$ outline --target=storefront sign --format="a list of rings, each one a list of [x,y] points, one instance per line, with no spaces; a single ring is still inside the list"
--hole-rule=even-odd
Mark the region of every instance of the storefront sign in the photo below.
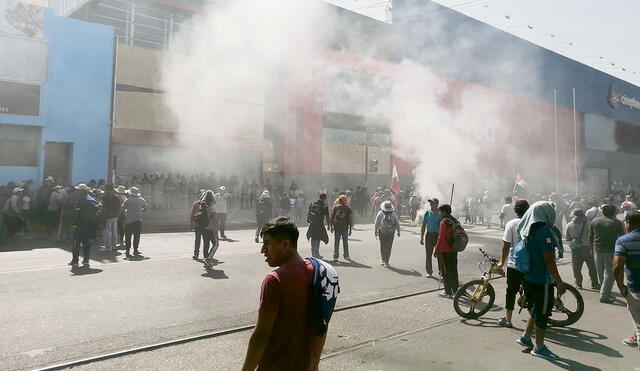
[[[39,116],[40,110],[40,93],[41,87],[38,85],[4,81],[0,81],[0,114],[9,114],[33,116]]]
[[[610,90],[609,98],[608,99],[610,104],[613,108],[617,108],[620,104],[628,106],[630,108],[640,109],[640,101],[633,97],[629,97],[621,93],[618,89],[617,85],[612,84]]]

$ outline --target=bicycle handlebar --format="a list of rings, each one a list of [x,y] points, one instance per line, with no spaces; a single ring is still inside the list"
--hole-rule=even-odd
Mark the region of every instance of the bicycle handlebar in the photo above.
[[[493,263],[498,263],[498,260],[494,258],[489,255],[481,248],[479,248],[480,251],[486,259]]]

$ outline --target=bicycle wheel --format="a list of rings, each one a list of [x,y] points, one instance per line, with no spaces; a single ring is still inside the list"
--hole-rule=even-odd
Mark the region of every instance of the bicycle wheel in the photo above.
[[[495,300],[495,291],[491,284],[489,283],[483,293],[481,292],[483,283],[482,280],[473,280],[462,285],[458,290],[453,299],[454,311],[463,318],[472,319],[477,319],[489,311]]]
[[[556,301],[554,304],[551,315],[548,321],[549,325],[556,327],[563,327],[572,325],[580,319],[584,310],[584,302],[582,296],[576,288],[568,284],[565,284],[567,292],[561,297],[561,301]]]

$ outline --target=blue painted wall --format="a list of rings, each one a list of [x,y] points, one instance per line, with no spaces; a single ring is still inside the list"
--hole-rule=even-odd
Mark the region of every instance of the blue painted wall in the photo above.
[[[611,84],[616,84],[621,93],[640,100],[640,87],[631,84],[502,31],[476,20],[427,0],[394,0],[393,30],[394,34],[394,60],[408,58],[427,65],[436,73],[461,80],[472,82],[525,96],[553,102],[553,90],[558,89],[558,103],[567,107],[572,107],[572,87],[576,88],[576,106],[579,111],[594,113],[614,119],[640,125],[640,110],[623,106],[613,109],[607,101]]]
[[[109,27],[57,16],[50,9],[46,9],[44,17],[44,39],[49,42],[48,68],[47,81],[42,85],[41,117],[31,117],[0,114],[0,123],[42,126],[40,163],[38,167],[0,167],[0,183],[32,179],[39,185],[44,177],[44,142],[48,141],[69,142],[73,143],[71,171],[72,183],[107,177],[110,132],[114,37],[114,31]]]

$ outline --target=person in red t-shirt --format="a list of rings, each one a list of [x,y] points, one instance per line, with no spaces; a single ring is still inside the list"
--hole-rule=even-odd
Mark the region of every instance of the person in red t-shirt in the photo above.
[[[295,224],[285,217],[281,217],[265,225],[261,232],[263,243],[261,251],[270,267],[279,267],[265,276],[262,284],[258,318],[254,331],[250,339],[244,364],[243,370],[317,370],[320,356],[326,336],[318,336],[308,324],[309,306],[314,270],[311,262],[302,258],[297,251],[297,243],[299,232]]]
[[[441,297],[445,297],[452,298],[455,294],[458,288],[457,252],[451,246],[450,242],[453,236],[453,231],[454,223],[458,221],[451,215],[451,205],[445,204],[438,207],[440,215],[442,218],[439,228],[438,239],[435,247],[435,251],[438,257],[439,269],[442,274],[444,283],[444,291],[438,294]]]

